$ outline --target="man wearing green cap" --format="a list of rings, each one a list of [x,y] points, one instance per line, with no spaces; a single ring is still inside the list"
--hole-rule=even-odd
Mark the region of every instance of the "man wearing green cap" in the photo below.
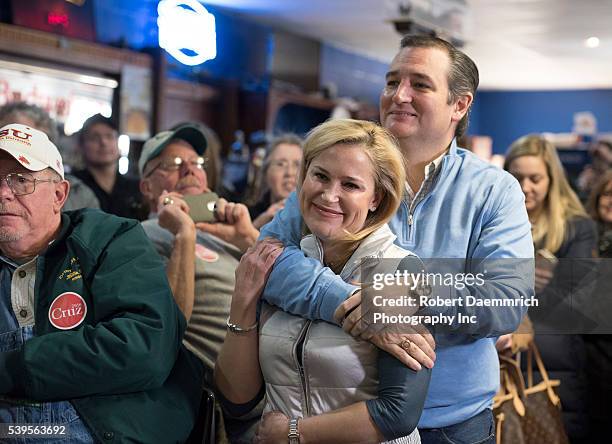
[[[189,208],[182,196],[199,194],[209,191],[205,166],[206,138],[196,125],[186,124],[169,131],[162,132],[145,142],[139,162],[141,178],[140,189],[151,209],[150,218],[142,223],[145,231],[166,263],[166,272],[176,301],[189,322],[185,337],[185,343],[204,363],[207,370],[212,372],[218,351],[224,340],[232,293],[234,288],[234,271],[243,252],[256,241],[259,231],[253,227],[246,206],[227,202],[223,199],[218,200],[215,215],[218,223],[210,224],[193,222],[189,215]]]
[[[151,210],[148,220],[141,222],[145,232],[166,264],[166,273],[176,302],[188,321],[183,343],[204,363],[205,371],[203,383],[204,387],[212,387],[212,374],[217,356],[225,337],[232,296],[235,284],[235,270],[244,251],[256,241],[259,231],[253,226],[246,206],[227,202],[220,198],[216,205],[215,215],[217,224],[194,223],[189,214],[189,208],[182,196],[200,194],[209,191],[205,168],[207,141],[203,133],[196,125],[184,124],[156,135],[145,143],[139,162],[139,169],[141,177],[140,189]],[[226,417],[225,428],[229,434],[248,435],[247,429],[254,430],[258,414],[254,414],[244,418],[232,419]],[[224,435],[220,427],[217,431],[217,440]]]

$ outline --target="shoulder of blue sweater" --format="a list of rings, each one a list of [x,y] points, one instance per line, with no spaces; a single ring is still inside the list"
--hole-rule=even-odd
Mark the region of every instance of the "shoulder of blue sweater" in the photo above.
[[[463,148],[457,147],[454,152],[454,156],[451,156],[453,167],[461,168],[461,173],[466,174],[470,177],[477,175],[481,179],[489,179],[499,184],[507,186],[517,181],[514,177],[506,171],[480,158],[472,152]]]

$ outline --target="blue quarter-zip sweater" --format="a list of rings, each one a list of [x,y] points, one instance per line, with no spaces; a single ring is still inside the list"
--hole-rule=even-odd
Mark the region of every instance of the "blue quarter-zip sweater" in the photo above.
[[[480,299],[517,299],[533,297],[533,245],[523,194],[517,181],[508,173],[479,159],[469,151],[458,148],[454,139],[448,153],[444,157],[432,189],[415,207],[411,216],[408,205],[404,201],[389,224],[397,239],[398,245],[426,259],[454,259],[445,263],[457,272],[487,272],[484,286],[453,290],[452,298],[471,294]],[[495,343],[496,336],[515,331],[527,309],[523,305],[514,308],[453,306],[442,309],[423,309],[424,314],[443,311],[447,314],[476,315],[477,322],[452,325],[451,331],[436,334],[437,357],[424,410],[419,423],[420,428],[444,427],[462,422],[489,408],[499,385],[499,369]],[[346,283],[318,261],[306,258],[299,248],[302,221],[295,192],[289,197],[284,208],[261,232],[261,237],[276,237],[287,246],[277,261],[263,294],[264,299],[288,312],[312,319],[322,319],[333,323],[333,312],[357,288]]]

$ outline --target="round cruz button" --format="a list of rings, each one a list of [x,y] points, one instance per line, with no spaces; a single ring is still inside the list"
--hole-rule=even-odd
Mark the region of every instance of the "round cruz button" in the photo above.
[[[56,297],[54,301],[51,304],[48,315],[50,323],[56,328],[62,330],[66,330],[74,328],[81,324],[85,319],[87,312],[87,306],[85,301],[79,294],[72,292],[65,292]]]

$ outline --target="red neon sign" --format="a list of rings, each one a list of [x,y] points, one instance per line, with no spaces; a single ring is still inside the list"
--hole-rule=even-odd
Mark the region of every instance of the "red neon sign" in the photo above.
[[[47,16],[47,23],[51,25],[58,25],[63,27],[66,28],[69,26],[69,18],[67,14],[63,13],[49,12]]]

